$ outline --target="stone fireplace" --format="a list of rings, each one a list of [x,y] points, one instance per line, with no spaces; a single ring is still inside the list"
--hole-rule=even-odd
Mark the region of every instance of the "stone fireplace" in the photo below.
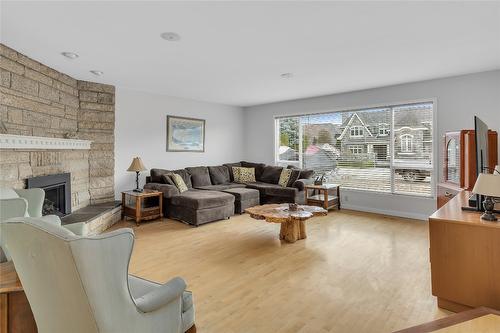
[[[66,203],[64,207],[56,205],[63,215],[90,205],[114,202],[114,143],[115,87],[104,84],[77,80],[40,63],[0,43],[0,137],[0,187],[25,188],[29,186],[42,187],[31,183],[41,179],[50,179],[53,175],[67,174],[69,179],[64,196]],[[53,189],[47,193],[47,198],[57,199],[58,191]],[[13,140],[20,144],[12,145]]]

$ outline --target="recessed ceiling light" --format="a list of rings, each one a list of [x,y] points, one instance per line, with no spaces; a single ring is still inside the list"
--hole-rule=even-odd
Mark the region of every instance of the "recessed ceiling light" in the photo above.
[[[105,73],[103,71],[95,70],[90,70],[91,73],[97,76],[101,76]]]
[[[71,52],[63,52],[60,54],[70,59],[75,59],[79,57],[79,55],[75,53]]]
[[[281,78],[286,79],[291,79],[293,77],[293,73],[284,73],[280,75]]]
[[[179,41],[180,39],[180,35],[174,32],[165,32],[160,35],[161,37],[162,38],[168,41]]]

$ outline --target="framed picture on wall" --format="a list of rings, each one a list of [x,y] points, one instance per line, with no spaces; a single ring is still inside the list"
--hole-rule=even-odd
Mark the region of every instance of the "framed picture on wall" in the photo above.
[[[167,151],[174,152],[205,152],[205,120],[191,118],[172,116],[167,116]]]

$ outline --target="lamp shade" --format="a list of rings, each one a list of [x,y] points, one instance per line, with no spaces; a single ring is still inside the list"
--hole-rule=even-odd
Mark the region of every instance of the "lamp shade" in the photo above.
[[[142,161],[140,157],[135,157],[132,162],[127,171],[138,172],[147,170]]]
[[[500,177],[490,174],[481,173],[477,179],[474,187],[472,191],[474,193],[483,195],[487,196],[500,197]]]

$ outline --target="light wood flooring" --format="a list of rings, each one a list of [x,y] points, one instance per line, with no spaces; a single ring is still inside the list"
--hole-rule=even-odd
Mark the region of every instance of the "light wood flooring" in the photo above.
[[[141,224],[138,228],[130,221],[120,222],[112,228],[131,227],[135,230],[136,240],[130,267],[130,273],[163,283],[176,275],[183,277],[194,294],[196,310],[196,323],[199,333],[308,332],[315,333],[332,332],[363,333],[390,332],[442,317],[449,313],[437,308],[435,297],[431,296],[428,246],[428,229],[427,222],[343,210],[330,212],[328,216],[314,218],[306,222],[308,238],[291,244],[277,240],[279,225],[251,219],[247,214],[194,228],[168,219]]]

